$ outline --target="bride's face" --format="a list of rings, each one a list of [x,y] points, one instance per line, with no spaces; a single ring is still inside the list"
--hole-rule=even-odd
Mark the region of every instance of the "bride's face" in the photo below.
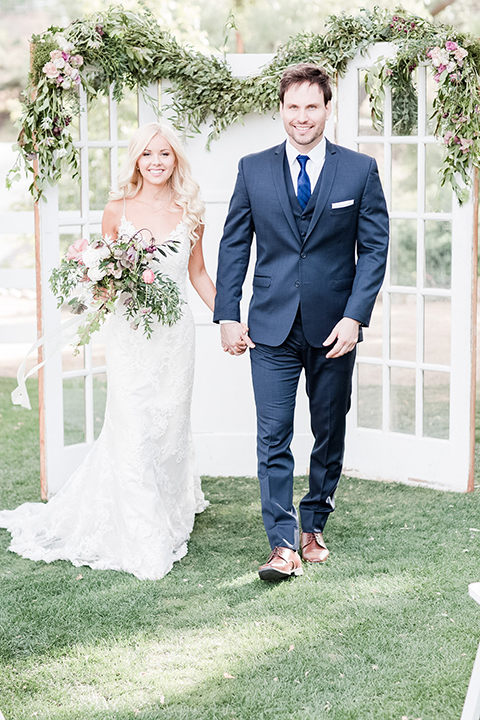
[[[160,187],[164,186],[172,175],[176,162],[175,155],[171,146],[161,135],[156,134],[149,142],[137,161],[137,167],[145,182]]]

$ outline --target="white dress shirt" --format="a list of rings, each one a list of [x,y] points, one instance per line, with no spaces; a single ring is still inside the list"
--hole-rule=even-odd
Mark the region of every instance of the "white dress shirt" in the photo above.
[[[297,194],[298,177],[300,170],[300,164],[297,160],[297,155],[308,155],[309,159],[306,164],[306,171],[310,180],[311,190],[312,194],[322,169],[325,160],[326,144],[325,137],[322,137],[320,143],[307,153],[303,153],[297,150],[287,138],[286,149],[287,160],[290,170],[295,193]]]

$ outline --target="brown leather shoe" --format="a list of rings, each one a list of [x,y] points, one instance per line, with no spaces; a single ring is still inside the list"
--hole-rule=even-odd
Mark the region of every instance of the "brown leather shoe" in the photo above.
[[[305,561],[312,562],[319,562],[317,563],[325,562],[330,554],[324,542],[322,533],[315,533],[301,532],[301,540],[302,556]]]
[[[293,576],[299,576],[303,574],[303,570],[300,557],[296,551],[280,546],[276,546],[272,551],[266,563],[259,568],[259,575],[262,580],[271,581],[283,580]]]

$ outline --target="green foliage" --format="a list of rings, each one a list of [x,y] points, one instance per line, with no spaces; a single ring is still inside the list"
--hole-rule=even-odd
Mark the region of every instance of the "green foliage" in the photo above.
[[[387,42],[396,47],[395,55],[373,67],[367,77],[374,123],[382,124],[382,97],[387,83],[392,89],[393,126],[396,134],[408,133],[417,122],[417,100],[411,74],[419,64],[433,65],[427,52],[436,47],[444,47],[446,41],[454,41],[469,52],[455,72],[444,72],[439,79],[433,114],[436,136],[447,137],[441,183],[450,182],[461,202],[468,196],[471,166],[480,167],[480,133],[479,129],[480,95],[480,42],[469,36],[398,9],[394,15],[387,9],[365,10],[355,17],[342,14],[328,18],[326,35],[300,33],[279,49],[272,61],[255,77],[234,78],[223,57],[208,56],[181,45],[169,33],[162,30],[150,12],[134,13],[114,5],[104,12],[86,16],[62,31],[62,36],[83,58],[81,81],[89,99],[106,94],[112,86],[115,99],[120,100],[126,88],[138,87],[143,91],[150,83],[170,79],[174,92],[170,107],[176,127],[196,130],[207,122],[210,129],[209,142],[234,122],[240,121],[250,112],[264,113],[276,108],[278,101],[278,81],[285,68],[301,61],[321,64],[333,75],[345,72],[349,59],[378,42]],[[38,200],[47,182],[58,182],[61,159],[78,173],[78,160],[68,128],[72,115],[79,114],[76,89],[65,89],[44,75],[43,68],[52,47],[58,47],[58,28],[52,28],[34,39],[34,57],[30,88],[26,95],[18,146],[26,168],[33,173],[33,160],[38,157],[40,171],[30,190]],[[18,164],[11,171],[11,181],[18,176]]]

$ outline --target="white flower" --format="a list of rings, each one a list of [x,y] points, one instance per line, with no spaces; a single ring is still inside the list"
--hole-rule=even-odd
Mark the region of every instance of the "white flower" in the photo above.
[[[82,258],[84,264],[89,268],[94,267],[98,267],[101,259],[100,255],[97,249],[90,246],[84,251]]]
[[[70,78],[64,78],[61,85],[63,89],[70,89],[72,85],[72,80],[71,82]]]
[[[450,73],[454,72],[454,71],[456,68],[456,63],[453,61],[451,61],[447,63],[446,68],[447,72]]]
[[[103,244],[100,247],[96,248],[97,253],[98,251],[99,256],[101,259],[105,259],[109,257],[111,253],[111,252],[107,245]]]
[[[65,66],[65,61],[62,56],[61,58],[56,59],[53,61],[52,61],[54,65],[57,69],[63,69]]]
[[[66,39],[63,35],[59,34],[55,35],[55,40],[61,49],[65,52],[70,52],[74,49],[74,45],[70,42],[66,40]]]
[[[97,266],[93,266],[88,269],[87,274],[90,279],[94,282],[97,282],[101,280],[107,273],[106,269],[102,269]]]

